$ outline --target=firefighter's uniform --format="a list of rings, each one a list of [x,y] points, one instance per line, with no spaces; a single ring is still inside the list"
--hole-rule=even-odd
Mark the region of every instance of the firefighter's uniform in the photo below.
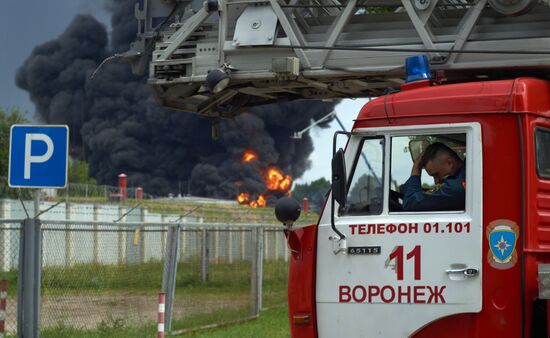
[[[464,164],[457,174],[446,177],[438,187],[432,191],[424,192],[421,187],[421,180],[419,176],[412,176],[402,185],[401,190],[403,194],[403,211],[437,211],[464,210],[465,204],[465,166]]]

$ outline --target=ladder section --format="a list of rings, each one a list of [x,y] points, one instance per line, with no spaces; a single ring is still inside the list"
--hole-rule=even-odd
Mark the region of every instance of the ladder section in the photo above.
[[[550,8],[547,1],[527,0],[383,0],[210,0],[204,3],[183,1],[145,0],[143,9],[135,8],[140,28],[130,61],[136,66],[144,63],[143,59],[151,56],[149,67],[149,81],[161,105],[212,117],[231,117],[250,106],[283,100],[344,98],[378,96],[403,83],[405,57],[427,53],[435,70],[444,70],[447,78],[455,81],[509,77],[528,74],[546,77],[550,66]]]

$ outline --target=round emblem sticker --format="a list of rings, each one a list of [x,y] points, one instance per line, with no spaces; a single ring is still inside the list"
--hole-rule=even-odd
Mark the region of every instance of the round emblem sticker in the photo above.
[[[487,238],[489,242],[489,250],[487,256],[488,263],[494,268],[503,270],[512,268],[517,262],[516,244],[519,236],[519,226],[513,221],[504,219],[500,219],[492,222],[487,226],[486,231]]]

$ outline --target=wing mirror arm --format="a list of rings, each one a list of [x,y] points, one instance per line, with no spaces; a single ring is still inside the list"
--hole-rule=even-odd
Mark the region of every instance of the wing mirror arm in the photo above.
[[[347,135],[349,137],[349,133],[339,131],[334,134],[333,141],[333,156],[331,164],[332,165],[331,186],[331,227],[335,234],[329,238],[333,243],[333,250],[335,254],[347,252],[346,236],[335,227],[335,201],[337,201],[340,207],[345,207],[347,195],[347,177],[344,152],[342,148],[336,150],[337,137],[341,134]]]

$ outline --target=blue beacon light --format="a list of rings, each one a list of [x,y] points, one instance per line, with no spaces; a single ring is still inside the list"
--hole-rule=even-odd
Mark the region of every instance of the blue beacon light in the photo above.
[[[431,79],[431,74],[429,61],[427,55],[423,54],[406,58],[405,62],[406,70],[406,83],[408,83],[423,80]]]

